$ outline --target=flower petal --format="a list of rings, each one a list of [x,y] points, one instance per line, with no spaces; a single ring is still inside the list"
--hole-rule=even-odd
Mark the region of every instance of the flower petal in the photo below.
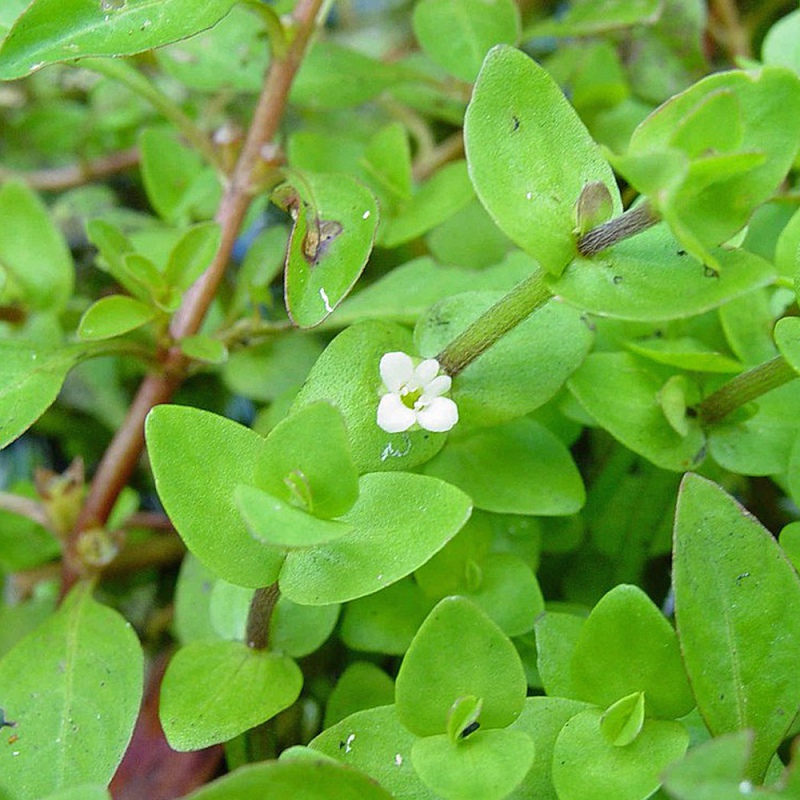
[[[416,421],[416,415],[414,411],[403,404],[398,394],[385,394],[380,401],[377,413],[377,423],[380,428],[389,433],[396,433],[408,430]]]
[[[441,396],[450,390],[452,382],[451,376],[445,375],[438,375],[426,384],[424,388],[424,394],[430,398]]]
[[[405,353],[397,351],[384,354],[381,359],[380,364],[380,374],[384,384],[390,392],[398,393],[404,384],[408,382],[414,373],[414,369],[413,362],[410,356]]]
[[[436,377],[440,370],[439,362],[435,359],[426,359],[419,363],[414,372],[414,377],[419,383],[419,387],[423,388]]]
[[[455,402],[448,398],[440,397],[435,397],[427,405],[416,412],[416,420],[422,428],[434,432],[444,432],[450,430],[458,421],[458,410]]]

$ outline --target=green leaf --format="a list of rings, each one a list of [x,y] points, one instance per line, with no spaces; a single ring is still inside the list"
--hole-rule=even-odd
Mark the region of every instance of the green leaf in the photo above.
[[[800,578],[771,534],[730,496],[709,480],[690,474],[684,478],[679,495],[676,515],[673,574],[677,623],[683,655],[701,714],[714,736],[750,727],[756,732],[748,776],[760,782],[775,751],[800,708],[800,675],[796,669],[797,641],[800,636]]]
[[[689,317],[719,306],[756,288],[773,283],[775,275],[774,267],[763,259],[746,251],[717,249],[712,252],[722,268],[718,273],[707,269],[684,250],[666,226],[658,225],[595,256],[590,260],[578,258],[568,267],[560,278],[550,282],[551,289],[568,302],[583,310],[598,315],[630,320],[655,321]]]
[[[340,413],[330,403],[318,402],[304,406],[280,422],[268,435],[258,468],[258,486],[274,496],[319,518],[328,519],[345,514],[353,505],[358,495],[358,477],[350,455],[346,428]]]
[[[216,576],[203,565],[201,561],[189,552],[182,561],[174,596],[173,633],[182,645],[199,639],[212,638],[216,635],[210,619],[210,602],[212,589]]]
[[[401,656],[405,653],[418,629],[434,606],[434,601],[425,595],[411,578],[405,578],[380,591],[348,603],[343,616],[340,634],[342,641],[351,649],[366,652],[374,652]]]
[[[310,761],[298,760],[274,761],[246,765],[223,777],[216,780],[185,796],[185,800],[263,800],[268,797],[272,800],[391,800],[391,795],[363,775],[335,764],[317,760]]]
[[[704,455],[704,434],[696,424],[691,423],[688,435],[684,436],[678,433],[666,418],[659,402],[659,392],[668,375],[659,372],[655,365],[649,365],[626,353],[595,353],[590,355],[579,369],[568,381],[569,388],[584,408],[613,436],[633,451],[641,454],[663,469],[682,471],[701,461]]]
[[[601,730],[603,712],[599,709],[589,709],[578,714],[567,721],[557,738],[553,755],[553,781],[559,800],[645,800],[658,788],[662,771],[671,763],[682,757],[687,747],[689,738],[685,728],[677,722],[646,719],[638,738],[624,748],[608,743]]]
[[[619,193],[610,167],[580,120],[548,73],[522,52],[506,46],[497,46],[489,52],[479,75],[465,119],[465,144],[471,179],[479,198],[498,225],[517,245],[536,258],[547,271],[558,275],[576,255],[574,207],[586,183],[601,181],[609,189],[616,213],[621,211]]]
[[[524,40],[534,37],[585,37],[598,36],[608,32],[657,21],[662,9],[662,0],[607,0],[601,5],[588,2],[573,2],[565,13],[556,15],[542,22],[536,23],[524,33]]]
[[[793,317],[786,317],[777,321],[774,328],[773,334],[775,338],[775,342],[781,354],[792,367],[796,371],[800,372],[800,319]]]
[[[412,189],[412,175],[411,148],[407,129],[399,121],[385,126],[376,132],[370,139],[362,155],[350,169],[361,172],[367,183],[377,196],[381,210],[384,215],[393,215],[398,207],[411,197]]]
[[[222,364],[227,360],[228,354],[227,348],[223,342],[210,336],[199,334],[200,335],[189,336],[180,340],[179,345],[182,353],[189,358],[197,361],[209,364]]]
[[[442,267],[428,257],[418,258],[397,267],[374,283],[360,290],[346,299],[328,321],[341,326],[369,318],[374,318],[412,324],[432,305],[451,296],[475,290],[509,291],[535,268],[535,262],[520,251],[514,251],[501,263],[480,271]],[[502,346],[505,337],[495,347]]]
[[[471,426],[482,427],[520,417],[539,407],[552,398],[583,361],[592,344],[593,334],[580,312],[562,303],[550,302],[516,326],[478,359],[461,372],[453,383],[451,396],[459,407],[460,430]],[[499,292],[470,292],[446,298],[429,309],[420,319],[415,330],[415,340],[421,355],[433,357],[502,296]],[[536,370],[529,369],[531,364],[537,364]]]
[[[645,692],[637,692],[620,699],[606,710],[601,719],[600,728],[609,743],[617,747],[623,747],[632,743],[637,737],[641,731],[645,720]]]
[[[20,288],[25,303],[38,310],[62,311],[72,294],[74,281],[74,268],[68,245],[60,231],[52,221],[47,208],[33,191],[25,184],[10,180],[0,187],[0,217],[3,221],[0,231],[0,269]]]
[[[264,46],[265,29],[259,14],[255,14],[244,5],[233,5],[230,12],[212,28],[172,45],[159,48],[155,53],[156,60],[163,71],[188,88],[209,93],[221,91],[244,92],[257,92],[261,87],[269,60],[268,48]]]
[[[100,784],[84,784],[50,794],[41,800],[111,800],[111,795],[104,785]]]
[[[583,506],[585,495],[582,479],[566,446],[549,430],[530,419],[520,419],[494,428],[480,429],[450,440],[445,448],[423,468],[426,473],[454,484],[471,496],[476,508],[499,513],[507,513],[555,516],[573,514]]]
[[[517,718],[522,709],[526,691],[524,670],[514,646],[496,625],[479,609],[466,598],[450,597],[441,601],[421,626],[406,654],[396,680],[396,704],[399,718],[408,729],[421,737],[446,733],[448,716],[453,703],[463,696],[471,695],[483,701],[480,722],[481,729],[504,728]],[[492,653],[491,659],[485,658],[488,652]]]
[[[234,491],[234,499],[248,529],[257,540],[271,547],[285,549],[306,548],[326,544],[352,532],[352,527],[338,520],[320,519],[301,509],[292,506],[260,489],[240,484]]]
[[[371,777],[395,797],[419,800],[436,800],[436,796],[423,785],[411,763],[411,751],[416,738],[400,723],[394,704],[357,712],[325,730],[309,743],[311,748]]]
[[[434,478],[406,473],[373,473],[361,477],[359,497],[352,509],[338,519],[352,527],[353,531],[323,546],[289,552],[280,574],[280,589],[287,597],[301,604],[320,605],[351,600],[377,591],[410,574],[442,547],[465,523],[471,511],[470,499],[456,488]]]
[[[70,369],[84,354],[84,349],[79,347],[64,347],[55,349],[21,341],[3,341],[2,346],[2,358],[0,362],[0,447],[5,447],[28,429],[47,409],[55,400]]]
[[[303,173],[296,183],[297,194],[292,197],[290,208],[295,219],[287,253],[285,280],[287,309],[293,321],[301,328],[313,327],[326,318],[348,293],[359,277],[371,252],[378,223],[378,205],[372,193],[358,181],[345,175]]]
[[[355,712],[392,704],[394,700],[394,682],[389,675],[373,663],[366,661],[355,661],[347,666],[339,678],[328,699],[326,706],[323,730],[327,729]]]
[[[780,533],[779,540],[781,546],[795,568],[800,573],[800,521],[796,521],[790,523],[783,527]]]
[[[417,740],[412,747],[411,757],[415,770],[425,784],[444,800],[501,800],[506,797],[521,783],[534,760],[534,745],[532,739],[520,731],[506,730],[480,730],[454,745],[446,735],[431,736]]]
[[[317,41],[305,57],[292,86],[290,99],[293,104],[321,109],[333,109],[359,105],[397,83],[415,78],[416,74],[400,65],[383,62],[329,41]]]
[[[570,666],[585,621],[583,617],[568,613],[548,611],[537,619],[535,623],[537,654],[537,667],[546,693],[550,696],[560,696],[566,698],[577,698],[577,693],[573,683]]]
[[[79,584],[70,594],[59,610],[30,635],[17,644],[0,662],[0,682],[3,706],[7,718],[15,722],[14,732],[19,738],[0,747],[0,772],[5,783],[14,789],[14,800],[38,800],[50,792],[84,783],[107,783],[114,773],[128,744],[138,714],[143,682],[143,658],[140,645],[129,624],[114,611],[94,602],[89,585]]]
[[[571,660],[572,685],[578,698],[606,707],[635,692],[646,693],[648,711],[656,717],[675,718],[686,715],[694,707],[694,700],[682,661],[675,631],[645,593],[637,587],[623,584],[614,588],[599,601],[582,627]]]
[[[676,800],[736,800],[746,794],[743,790],[745,773],[752,749],[753,735],[751,731],[736,731],[710,740],[691,750],[685,758],[668,768],[664,776],[664,786]]]
[[[254,539],[241,519],[234,501],[234,489],[238,484],[257,485],[258,463],[264,452],[265,440],[257,434],[225,418],[190,407],[161,405],[149,413],[145,427],[147,446],[158,492],[167,513],[189,549],[208,567],[231,583],[254,588],[268,585],[276,579],[283,557],[279,551],[265,547]]]
[[[272,651],[284,653],[293,658],[302,658],[316,651],[328,639],[337,623],[340,607],[335,604],[317,607],[296,605],[286,597],[280,596],[270,621],[269,640]]]
[[[587,704],[574,700],[557,697],[547,697],[535,696],[526,698],[522,713],[509,729],[525,732],[535,743],[535,756],[533,764],[519,790],[511,796],[517,800],[558,800],[553,784],[552,776],[553,752],[557,737],[565,723],[578,713],[588,708]]]
[[[211,0],[200,6],[190,0],[69,0],[35,0],[15,22],[0,49],[0,79],[7,80],[21,77],[46,64],[88,56],[121,56],[145,51],[192,35],[217,23],[232,8],[233,0]]]
[[[707,346],[702,342],[691,337],[665,338],[656,337],[643,338],[625,343],[632,352],[659,363],[675,366],[689,371],[706,372],[733,373],[742,371],[743,365],[736,360]]]
[[[447,724],[447,738],[452,744],[456,744],[462,737],[470,736],[479,726],[478,722],[482,708],[482,700],[471,695],[458,698],[452,705],[448,715]]]
[[[195,282],[210,264],[220,245],[221,232],[219,224],[215,222],[206,222],[189,227],[174,246],[170,252],[164,272],[164,279],[167,285],[185,291]]]
[[[88,308],[81,318],[78,328],[78,334],[83,340],[90,341],[106,339],[122,335],[145,325],[154,319],[156,315],[156,309],[140,301],[125,295],[111,295],[99,299]]]
[[[377,426],[377,410],[382,388],[379,367],[381,357],[387,352],[400,351],[413,354],[414,350],[410,334],[400,326],[385,322],[369,321],[352,326],[341,333],[329,344],[312,369],[293,406],[293,411],[318,400],[325,400],[335,406],[342,414],[349,436],[353,459],[360,473],[381,470],[401,470],[410,469],[430,459],[445,443],[447,436],[419,430],[390,435]]]
[[[796,73],[800,73],[800,19],[800,10],[794,10],[777,20],[771,27],[764,38],[762,45],[762,59],[765,64],[783,66],[793,69]]]
[[[180,222],[184,220],[186,213],[184,206],[194,181],[198,178],[203,168],[201,155],[179,142],[173,132],[166,128],[147,128],[141,133],[139,140],[142,178],[147,196],[152,206],[163,219],[170,222]]]
[[[303,677],[298,666],[287,656],[263,650],[255,650],[240,642],[222,641],[198,641],[185,646],[174,655],[167,668],[161,687],[159,718],[170,746],[177,751],[195,750],[228,740],[271,718],[294,703],[302,689]]]
[[[401,205],[396,215],[385,218],[378,232],[378,242],[381,247],[392,248],[419,237],[445,221],[468,204],[474,197],[474,192],[467,173],[466,162],[459,160],[443,166],[421,185],[411,198]]]
[[[413,19],[414,32],[422,50],[446,71],[463,81],[473,82],[477,76],[486,52],[496,44],[516,45],[520,35],[520,21],[517,6],[509,0],[428,0],[420,0],[414,8]]]

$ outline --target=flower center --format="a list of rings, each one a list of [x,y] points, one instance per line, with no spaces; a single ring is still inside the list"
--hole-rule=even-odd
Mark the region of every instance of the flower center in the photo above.
[[[417,402],[423,393],[422,388],[411,390],[405,386],[401,391],[400,396],[403,404],[410,409],[415,410]]]

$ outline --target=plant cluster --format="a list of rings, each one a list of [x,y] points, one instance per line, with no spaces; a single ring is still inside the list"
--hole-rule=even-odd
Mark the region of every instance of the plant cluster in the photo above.
[[[418,0],[413,4],[330,5],[319,0],[4,0],[0,13],[0,479],[0,800],[98,800],[118,798],[405,800],[707,800],[800,798],[800,773],[791,740],[800,733],[800,146],[800,10],[784,3],[677,0],[574,0],[569,5],[507,0]]]

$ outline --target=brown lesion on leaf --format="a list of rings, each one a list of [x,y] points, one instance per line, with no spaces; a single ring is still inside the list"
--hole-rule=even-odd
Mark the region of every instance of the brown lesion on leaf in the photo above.
[[[315,211],[312,204],[302,199],[294,187],[285,184],[273,193],[273,201],[288,212],[296,226],[302,210],[305,218],[307,229],[302,242],[302,252],[306,261],[313,267],[325,256],[331,244],[343,231],[342,223],[332,219],[322,219]]]

